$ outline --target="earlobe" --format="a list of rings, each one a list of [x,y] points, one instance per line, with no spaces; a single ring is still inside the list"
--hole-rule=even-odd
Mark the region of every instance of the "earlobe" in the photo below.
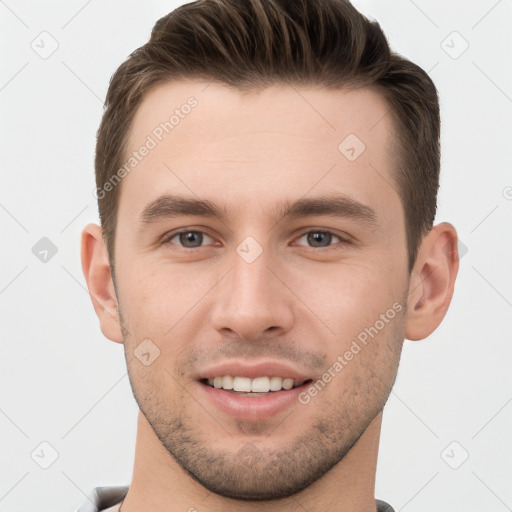
[[[110,269],[109,261],[102,234],[101,227],[95,224],[89,224],[83,229],[81,239],[81,260],[83,272],[94,308],[100,322],[100,327],[104,335],[109,339],[122,344],[123,339],[118,310],[118,304]]]
[[[455,229],[450,223],[441,223],[431,229],[429,233],[425,235],[419,248],[415,265],[411,276],[408,299],[408,306],[405,337],[410,340],[418,340],[426,338],[439,326],[447,311],[453,295],[455,279],[458,271],[459,261],[457,246],[457,234]]]

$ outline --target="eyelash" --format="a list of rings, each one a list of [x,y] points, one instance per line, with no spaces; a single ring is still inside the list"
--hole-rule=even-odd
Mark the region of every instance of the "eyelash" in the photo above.
[[[165,245],[171,244],[171,240],[177,237],[181,234],[186,233],[200,233],[208,237],[213,238],[203,231],[199,230],[191,229],[184,229],[171,233],[163,239],[162,244]],[[328,234],[339,239],[341,244],[342,243],[346,244],[350,243],[349,240],[342,237],[329,230],[315,229],[311,229],[304,232],[296,239],[299,239],[311,233],[315,233]],[[203,248],[204,246],[190,248],[179,246],[180,248],[189,252]],[[307,246],[311,249],[322,249],[326,250],[332,248],[334,248],[334,244],[324,247],[315,247]]]

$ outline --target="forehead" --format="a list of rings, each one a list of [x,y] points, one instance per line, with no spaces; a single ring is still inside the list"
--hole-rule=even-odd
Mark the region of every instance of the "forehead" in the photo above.
[[[280,84],[244,93],[221,84],[196,81],[177,81],[160,85],[149,91],[135,114],[129,134],[125,161],[133,160],[135,164],[123,180],[123,190],[120,203],[124,205],[123,196],[141,212],[146,203],[164,193],[180,192],[208,199],[221,196],[237,210],[257,200],[275,210],[278,198],[295,199],[313,191],[317,193],[339,191],[364,202],[384,205],[391,200],[399,201],[393,177],[393,158],[388,148],[392,145],[392,128],[388,104],[379,93],[370,89],[348,90],[331,90],[319,87],[309,88]]]
[[[327,145],[342,140],[344,135],[355,134],[362,142],[375,143],[380,142],[390,130],[389,106],[380,92],[367,88],[352,90],[341,89],[333,90],[320,87],[305,88],[294,85],[278,84],[262,89],[255,89],[244,92],[222,84],[192,81],[177,81],[159,85],[149,91],[138,108],[130,128],[129,143],[133,148],[150,133],[155,139],[165,138],[169,144],[179,139],[181,133],[190,139],[194,134],[201,138],[198,142],[211,142],[230,135],[236,136],[265,130],[270,135],[274,129],[274,135],[286,133],[291,136],[306,137],[317,142],[323,142]]]

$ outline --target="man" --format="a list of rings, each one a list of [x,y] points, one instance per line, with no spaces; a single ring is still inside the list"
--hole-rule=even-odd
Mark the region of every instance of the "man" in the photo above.
[[[414,64],[391,52],[380,28],[343,0],[207,0],[184,5],[156,22],[150,41],[128,57],[112,78],[97,142],[96,177],[101,226],[87,225],[82,235],[82,266],[103,335],[124,346],[130,382],[140,409],[133,476],[130,487],[96,488],[80,509],[132,512],[209,511],[392,511],[391,506],[373,497],[382,411],[394,383],[404,339],[417,340],[427,337],[442,321],[452,296],[458,265],[456,230],[448,222],[433,226],[439,177],[439,109],[436,89],[427,74]]]

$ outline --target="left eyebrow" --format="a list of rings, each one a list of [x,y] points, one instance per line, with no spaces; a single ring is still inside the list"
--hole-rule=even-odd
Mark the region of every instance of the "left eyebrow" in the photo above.
[[[344,194],[334,194],[326,196],[313,198],[304,198],[294,201],[288,201],[281,207],[276,216],[277,220],[280,221],[286,218],[296,218],[322,215],[343,218],[353,218],[369,224],[375,224],[377,221],[377,216],[374,209]]]
[[[293,201],[287,201],[276,210],[274,217],[277,223],[287,218],[298,218],[324,215],[341,218],[353,218],[369,224],[376,224],[377,216],[374,209],[344,194],[334,194],[326,196],[313,198],[303,198]],[[231,209],[224,205],[217,205],[208,200],[189,198],[170,194],[166,194],[149,203],[140,214],[140,221],[144,224],[150,224],[163,219],[181,216],[195,216],[217,218],[224,222],[238,210]]]

